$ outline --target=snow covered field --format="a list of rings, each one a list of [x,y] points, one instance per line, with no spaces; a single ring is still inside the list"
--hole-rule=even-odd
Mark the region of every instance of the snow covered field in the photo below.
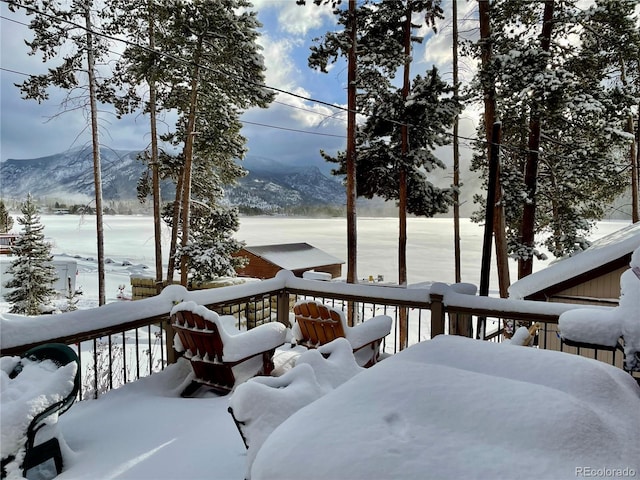
[[[131,289],[129,277],[131,273],[154,275],[154,251],[153,218],[146,216],[104,216],[104,235],[106,263],[106,292],[107,302],[117,301],[120,286],[125,285],[124,294],[130,295]],[[342,218],[254,217],[242,217],[237,238],[252,246],[279,243],[306,242],[346,261],[346,220]],[[53,254],[75,258],[78,264],[76,286],[83,291],[78,307],[89,308],[97,305],[97,255],[95,235],[95,217],[70,215],[42,215],[41,220],[46,238],[53,243]],[[453,219],[408,218],[407,255],[408,280],[410,284],[428,281],[454,282],[453,231]],[[360,278],[382,275],[386,282],[397,282],[397,254],[398,220],[394,218],[359,218],[358,223],[358,274]],[[461,222],[462,281],[479,285],[483,227],[464,218]],[[620,221],[599,222],[593,240],[619,229],[629,223]],[[169,230],[163,230],[163,257],[166,264],[169,241]],[[516,279],[517,264],[511,261],[512,281]],[[534,270],[542,269],[548,262],[535,261]],[[491,291],[497,290],[496,276],[492,274]],[[6,311],[6,304],[0,304],[0,311]],[[346,277],[346,262],[342,272]],[[19,231],[17,221],[14,230]]]

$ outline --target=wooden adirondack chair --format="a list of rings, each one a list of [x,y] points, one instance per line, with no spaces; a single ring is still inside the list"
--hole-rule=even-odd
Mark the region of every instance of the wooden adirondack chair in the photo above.
[[[339,337],[345,337],[350,343],[353,349],[356,360],[360,366],[369,367],[378,361],[382,339],[391,332],[392,318],[386,315],[380,315],[367,320],[353,327],[348,326],[342,311],[313,300],[301,300],[294,305],[294,310],[297,326],[294,332],[298,344],[310,348],[315,348],[330,342]]]
[[[175,350],[184,351],[184,357],[190,361],[195,377],[180,395],[184,397],[193,395],[200,387],[205,386],[224,396],[238,384],[258,374],[269,375],[274,368],[273,357],[276,348],[285,342],[286,329],[283,324],[276,322],[264,324],[247,331],[241,331],[235,326],[236,319],[231,316],[219,316],[214,312],[192,302],[185,302],[175,306],[171,313],[173,327],[177,334],[180,343]]]

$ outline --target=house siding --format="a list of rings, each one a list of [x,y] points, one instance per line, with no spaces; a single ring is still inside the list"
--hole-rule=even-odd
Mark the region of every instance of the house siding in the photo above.
[[[620,276],[629,267],[623,267],[562,290],[555,293],[548,298],[549,301],[556,302],[581,304],[590,305],[600,305],[617,306],[619,302],[620,292]]]

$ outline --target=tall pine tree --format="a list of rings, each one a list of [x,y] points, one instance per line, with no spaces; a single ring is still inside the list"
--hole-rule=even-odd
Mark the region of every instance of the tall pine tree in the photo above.
[[[232,183],[245,174],[244,170],[235,162],[246,154],[245,139],[240,133],[241,127],[240,116],[244,110],[253,107],[267,107],[274,95],[264,85],[264,63],[257,40],[260,26],[255,13],[250,10],[251,4],[244,0],[212,0],[184,1],[171,2],[172,17],[164,26],[173,43],[161,46],[169,56],[165,68],[173,80],[170,91],[164,101],[163,107],[174,109],[179,114],[174,134],[166,137],[177,146],[182,146],[181,162],[175,164],[177,181],[176,196],[171,224],[173,230],[170,262],[180,257],[181,283],[186,285],[192,259],[202,251],[211,254],[209,239],[199,246],[198,241],[208,237],[201,232],[191,232],[192,226],[213,223],[233,229],[234,222],[219,222],[219,218],[238,215],[234,208],[230,211],[222,205],[223,187]],[[212,216],[206,223],[197,218],[192,221],[192,210],[196,204],[200,204],[202,214]],[[219,250],[219,254],[226,255],[227,246]]]
[[[71,0],[56,1],[46,0],[12,0],[8,2],[10,9],[23,8],[32,19],[29,26],[34,36],[33,40],[24,42],[31,48],[30,55],[40,53],[44,62],[59,62],[55,66],[49,67],[47,73],[29,76],[27,80],[18,85],[25,99],[32,99],[42,102],[49,98],[49,89],[55,87],[68,91],[62,106],[67,110],[87,109],[91,134],[96,220],[96,236],[98,263],[98,289],[99,305],[106,303],[105,282],[102,176],[98,125],[99,121],[98,102],[107,103],[114,101],[114,92],[109,77],[104,70],[99,73],[96,65],[106,60],[110,52],[107,42],[94,33],[101,28],[96,23],[95,9],[102,8],[92,0],[79,1]]]
[[[411,43],[422,41],[412,34],[412,30],[421,26],[418,22],[431,27],[442,14],[438,1],[409,0],[411,1],[366,2],[360,6],[357,13],[358,30],[358,60],[357,65],[358,111],[366,118],[359,127],[357,138],[356,183],[357,195],[369,198],[376,196],[399,203],[400,229],[399,254],[399,282],[406,282],[402,225],[407,213],[428,216],[445,212],[453,201],[452,190],[439,188],[429,182],[428,175],[434,168],[444,168],[444,164],[432,153],[435,147],[451,142],[447,131],[460,109],[457,99],[452,97],[452,88],[443,82],[435,68],[411,79],[408,67],[411,63]],[[341,31],[328,33],[313,47],[309,60],[309,65],[326,73],[328,65],[347,53],[346,48],[349,44],[346,38],[347,28]],[[346,174],[344,152],[334,158],[323,153],[325,160],[341,164],[335,173]],[[393,81],[400,71],[405,77],[403,88],[396,87]],[[338,10],[340,24],[347,25],[348,17],[345,12]]]
[[[622,122],[626,119],[616,104],[616,96],[610,86],[611,62],[603,69],[601,47],[593,48],[593,41],[587,37],[593,32],[593,12],[581,9],[576,0],[533,2],[522,0],[497,0],[491,4],[492,33],[490,38],[493,56],[474,85],[479,99],[488,74],[495,83],[496,115],[502,123],[501,178],[509,255],[520,262],[519,275],[524,276],[530,272],[532,258],[543,255],[538,248],[542,242],[557,257],[586,247],[585,238],[596,220],[603,216],[605,206],[624,189],[624,170],[619,153],[624,140]],[[482,146],[482,153],[474,158],[473,168],[487,172],[486,149]],[[598,2],[598,9],[612,9],[618,2]],[[626,15],[632,15],[632,9],[628,9]],[[600,22],[598,28],[606,28]]]
[[[56,292],[52,286],[57,279],[55,268],[52,263],[51,246],[45,241],[44,228],[40,221],[37,207],[30,194],[21,209],[23,216],[18,218],[18,222],[22,227],[22,233],[16,241],[13,247],[13,254],[17,257],[11,264],[7,271],[12,277],[5,285],[5,288],[14,289],[5,295],[5,299],[12,305],[9,313],[14,313],[30,315],[38,315],[43,312]]]

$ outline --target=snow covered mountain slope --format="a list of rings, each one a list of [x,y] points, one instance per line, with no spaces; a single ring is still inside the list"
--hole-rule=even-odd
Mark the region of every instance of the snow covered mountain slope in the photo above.
[[[259,157],[248,157],[242,164],[249,172],[248,176],[240,180],[238,185],[227,189],[227,199],[231,204],[273,212],[292,206],[342,205],[345,201],[344,187],[338,179],[324,175],[317,166],[302,163],[295,166],[287,165],[276,160]],[[0,182],[4,198],[24,199],[29,192],[36,197],[85,197],[90,199],[94,196],[92,155],[90,148],[78,148],[62,153],[35,159],[8,159],[0,164]],[[103,196],[104,200],[125,200],[136,199],[136,183],[147,166],[137,158],[139,152],[102,149],[101,154]],[[174,190],[170,184],[163,186],[163,192],[170,194]]]

